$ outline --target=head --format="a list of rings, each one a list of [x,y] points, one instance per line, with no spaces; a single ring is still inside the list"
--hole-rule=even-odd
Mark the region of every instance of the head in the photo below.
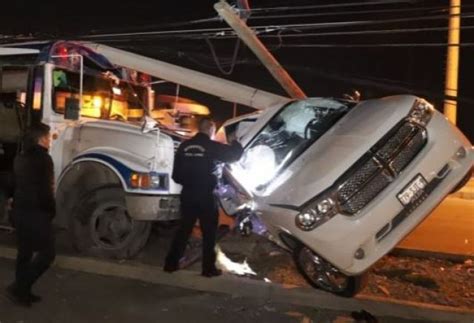
[[[214,122],[211,118],[205,117],[206,118],[202,118],[199,122],[198,129],[200,133],[202,133],[206,134],[211,138],[213,138],[216,130],[216,127]]]
[[[27,146],[38,145],[47,149],[49,149],[51,144],[50,133],[50,128],[49,126],[42,123],[36,123],[38,124],[33,124],[28,130],[26,134],[25,140]]]

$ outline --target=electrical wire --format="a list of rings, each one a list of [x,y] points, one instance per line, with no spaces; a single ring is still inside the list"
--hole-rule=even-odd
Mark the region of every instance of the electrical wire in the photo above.
[[[217,55],[214,47],[210,39],[209,38],[205,38],[206,42],[208,45],[215,63],[220,72],[225,75],[231,75],[233,72],[237,58],[239,49],[240,49],[240,39],[238,39],[237,38],[232,57],[231,64],[228,71],[224,70],[219,59]]]
[[[372,1],[356,2],[339,4],[319,5],[295,6],[274,7],[260,8],[250,9],[251,12],[262,12],[281,11],[298,10],[319,9],[334,8],[349,7],[353,7],[375,5],[397,4],[404,3],[411,3],[409,4],[420,2],[419,0],[383,0],[379,1]]]
[[[250,20],[273,19],[278,19],[282,18],[286,19],[291,18],[303,18],[324,16],[325,17],[329,16],[348,15],[372,14],[391,13],[398,13],[424,11],[436,11],[449,10],[450,7],[442,6],[436,6],[434,7],[420,7],[414,8],[392,9],[361,10],[351,11],[324,12],[312,13],[287,14],[279,15],[255,15],[251,16]],[[469,7],[473,7],[473,5],[464,5],[463,8],[464,10]]]
[[[323,78],[349,83],[359,86],[363,86],[380,89],[394,93],[402,93],[419,95],[441,100],[448,99],[456,101],[459,103],[474,104],[474,98],[463,96],[448,96],[424,89],[417,89],[414,84],[369,76],[362,77],[344,73],[338,73],[333,71],[329,71],[319,68],[297,65],[285,64],[286,69],[293,72],[297,71],[306,73]],[[206,64],[201,60],[209,60],[209,56],[202,54],[202,52],[192,52],[190,51],[176,55],[176,52],[166,48],[165,52],[183,58],[197,65],[208,69],[211,68],[215,69],[215,65]],[[254,59],[237,60],[236,64],[243,64],[251,66],[261,66],[261,62]],[[164,50],[160,46],[160,50]],[[231,57],[226,60],[231,60]]]
[[[309,23],[295,24],[269,25],[260,25],[252,27],[256,34],[268,33],[283,30],[297,30],[320,29],[362,26],[367,26],[405,22],[414,22],[447,19],[450,17],[460,17],[464,19],[474,18],[474,14],[468,13],[469,14],[441,15],[425,16],[379,20],[346,21],[338,22]],[[119,37],[154,36],[180,36],[186,38],[224,37],[229,35],[233,35],[234,31],[230,28],[204,28],[202,29],[191,29],[179,30],[157,31],[142,32],[128,33],[118,33],[95,35],[88,35],[80,37],[79,39],[103,39]]]
[[[401,9],[391,9],[356,11],[329,12],[323,13],[298,14],[286,15],[278,15],[268,16],[255,14],[250,17],[249,20],[266,19],[289,18],[293,17],[298,18],[324,16],[329,16],[351,14],[369,14],[384,13],[407,12],[411,12],[423,10],[440,10],[444,9],[448,10],[450,6],[434,6],[430,7],[424,7]],[[213,22],[221,21],[221,17],[215,16],[217,17],[212,17],[180,22],[150,25],[146,25],[134,28],[127,27],[127,30],[140,29],[140,30],[147,29],[178,27]],[[111,34],[119,34],[119,31],[124,30],[123,28],[113,30],[112,32],[109,28],[106,33],[105,30],[94,30],[94,34],[79,36],[82,37],[91,37]],[[325,7],[341,7],[340,5],[330,5]],[[469,7],[473,7],[473,5],[463,5],[463,9]],[[382,1],[377,1],[373,3],[387,3]],[[362,5],[371,3],[359,3]],[[414,2],[412,1],[401,1],[402,2]],[[254,10],[261,10],[259,9],[251,9]],[[395,1],[397,3],[400,1]],[[349,5],[342,6],[345,7]]]
[[[129,27],[116,29],[110,30],[112,29],[104,29],[94,30],[94,34],[99,34],[108,33],[106,34],[122,32],[124,30],[130,31],[131,30],[158,29],[162,28],[177,27],[207,23],[221,21],[221,17],[215,16],[213,17],[205,18],[188,21],[179,22],[171,23],[158,24],[148,25],[144,25],[137,27],[133,28]],[[84,35],[87,36],[89,35]]]
[[[291,72],[301,72],[327,79],[349,83],[359,86],[364,86],[389,91],[393,93],[398,93],[413,94],[428,97],[435,99],[448,99],[456,101],[459,103],[474,104],[474,98],[463,96],[448,96],[424,89],[417,89],[414,84],[403,82],[399,82],[387,79],[368,76],[362,77],[349,74],[325,70],[320,68],[296,65],[291,65],[285,64],[286,69]],[[248,65],[261,66],[261,62],[257,60],[248,60],[241,63]]]
[[[283,44],[278,47],[295,48],[373,48],[396,47],[474,47],[474,43],[449,44],[445,43],[386,43],[382,44]]]
[[[272,31],[283,29],[297,29],[301,30],[306,29],[329,28],[351,26],[366,26],[384,24],[404,22],[414,22],[434,20],[447,19],[451,17],[458,17],[466,19],[474,18],[474,14],[468,13],[470,14],[437,15],[403,18],[390,19],[384,20],[376,20],[354,21],[339,22],[319,23],[314,23],[292,24],[272,26],[266,26],[266,28],[274,28]],[[257,30],[262,26],[256,26]]]
[[[441,31],[445,31],[450,30],[449,27],[429,27],[425,28],[404,28],[394,29],[372,30],[350,31],[333,32],[311,33],[279,34],[281,35],[260,35],[259,38],[300,38],[307,37],[330,36],[346,36],[359,35],[382,34],[390,34],[413,33],[420,32]],[[474,29],[474,26],[462,26],[459,28],[451,28],[453,30],[469,30]],[[234,36],[222,37],[220,38],[234,38],[238,35],[232,35]]]

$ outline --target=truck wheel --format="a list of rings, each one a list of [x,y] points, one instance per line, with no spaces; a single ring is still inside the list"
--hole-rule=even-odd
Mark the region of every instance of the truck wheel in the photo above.
[[[309,248],[301,244],[294,250],[293,257],[298,270],[309,284],[314,287],[344,297],[351,297],[358,293],[364,286],[366,276],[365,274],[358,276],[348,276],[340,272],[340,271],[325,260],[316,254]]]
[[[124,259],[134,257],[143,248],[147,241],[151,230],[151,222],[138,221],[131,218],[126,210],[124,194],[122,188],[113,186],[115,187],[101,187],[91,192],[87,192],[79,201],[78,205],[74,208],[69,223],[69,228],[72,234],[72,243],[76,250],[83,253],[96,256],[111,258]]]

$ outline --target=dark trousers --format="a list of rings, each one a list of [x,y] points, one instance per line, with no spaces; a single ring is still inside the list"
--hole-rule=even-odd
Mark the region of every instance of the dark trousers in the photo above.
[[[218,210],[214,195],[211,193],[203,197],[199,198],[195,195],[190,197],[185,193],[181,195],[181,222],[173,240],[170,250],[166,259],[166,265],[172,267],[178,267],[179,261],[184,254],[189,237],[198,218],[203,237],[203,253],[202,272],[208,272],[216,269],[215,264],[216,258],[215,247],[216,235],[218,224]]]
[[[52,231],[51,224],[42,227],[47,227],[45,232],[38,232],[32,228],[19,226],[17,230],[18,250],[16,262],[16,271],[14,287],[19,296],[26,296],[30,294],[33,285],[48,269],[54,260],[56,255],[55,246],[55,240]]]

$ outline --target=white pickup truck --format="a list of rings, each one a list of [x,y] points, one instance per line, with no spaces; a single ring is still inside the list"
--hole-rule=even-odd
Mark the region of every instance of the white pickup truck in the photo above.
[[[450,193],[462,187],[472,175],[474,152],[470,141],[426,100],[409,95],[401,95],[359,102],[326,98],[311,98],[269,108],[262,112],[227,121],[217,134],[219,139],[225,142],[228,135],[235,132],[245,149],[243,157],[227,169],[228,184],[221,189],[221,202],[228,214],[244,213],[243,223],[253,223],[256,229],[281,246],[293,252],[295,262],[302,275],[314,286],[344,296],[353,296],[362,285],[364,272],[399,243],[409,233]]]

